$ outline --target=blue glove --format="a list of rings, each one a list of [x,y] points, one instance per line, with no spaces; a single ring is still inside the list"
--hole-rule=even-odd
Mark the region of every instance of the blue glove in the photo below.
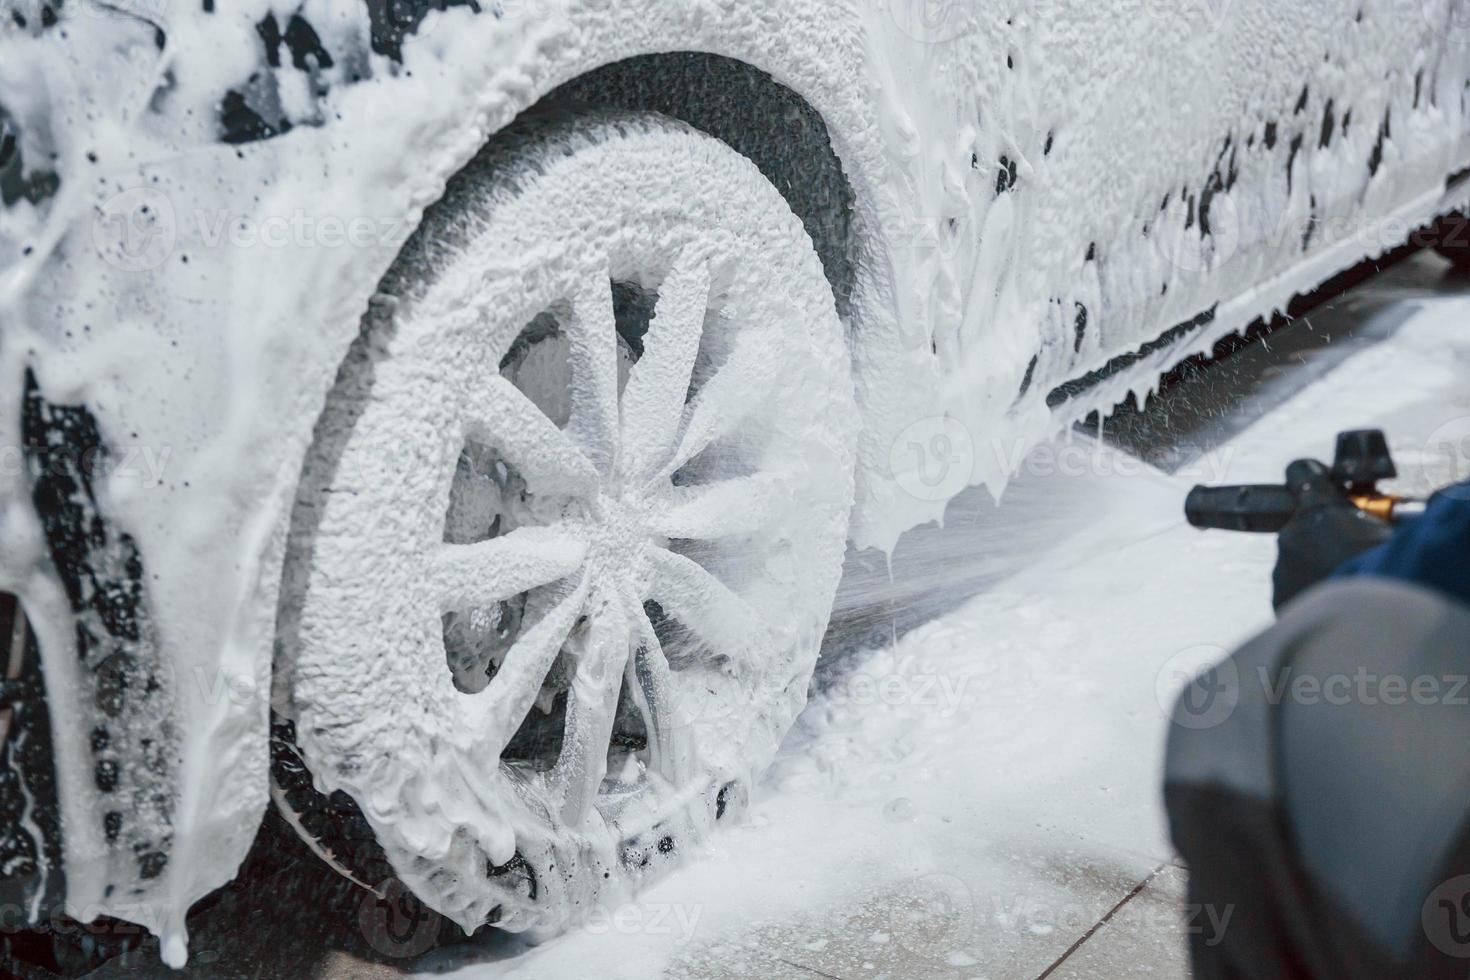
[[[1470,605],[1470,481],[1440,492],[1432,498],[1422,516],[1402,523],[1388,541],[1349,560],[1339,567],[1332,577],[1373,576],[1400,579],[1433,589]]]

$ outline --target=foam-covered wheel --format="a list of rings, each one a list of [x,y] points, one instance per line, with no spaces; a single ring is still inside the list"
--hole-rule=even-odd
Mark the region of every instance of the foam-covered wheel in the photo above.
[[[856,416],[843,331],[813,243],[779,194],[752,164],[719,141],[656,114],[598,114],[518,123],[457,176],[387,277],[319,422],[293,516],[280,644],[291,749],[320,791],[354,802],[395,874],[429,905],[462,925],[557,931],[611,888],[622,890],[667,863],[736,808],[802,707],[839,576],[852,500]]]

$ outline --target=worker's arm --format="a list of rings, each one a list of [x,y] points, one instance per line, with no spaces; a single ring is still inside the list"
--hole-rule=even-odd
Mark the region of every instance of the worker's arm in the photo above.
[[[1387,541],[1349,560],[1337,569],[1334,577],[1374,576],[1418,583],[1470,605],[1470,483],[1462,483],[1440,492],[1431,499],[1423,515],[1405,522]]]
[[[1464,601],[1470,581],[1470,487],[1438,495],[1425,515],[1345,565],[1323,585],[1309,582],[1273,627],[1247,644],[1179,701],[1170,735],[1165,793],[1175,845],[1190,866],[1190,902],[1230,922],[1222,936],[1191,935],[1197,977],[1464,977],[1470,949],[1470,877],[1470,828],[1470,605]],[[1282,552],[1283,560],[1310,553],[1310,536],[1300,537]],[[1228,712],[1208,703],[1210,696],[1230,698]]]
[[[1326,466],[1310,461],[1289,471],[1288,485],[1298,500],[1298,512],[1278,536],[1278,559],[1273,575],[1273,605],[1279,610],[1312,587],[1334,577],[1373,576],[1420,583],[1461,601],[1470,602],[1470,481],[1447,488],[1432,497],[1423,515],[1409,519],[1394,528],[1354,507],[1344,492],[1332,483]]]

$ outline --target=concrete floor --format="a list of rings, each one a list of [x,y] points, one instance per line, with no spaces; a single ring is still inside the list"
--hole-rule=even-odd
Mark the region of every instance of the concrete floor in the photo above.
[[[1111,423],[1107,438],[1159,466],[1143,478],[1092,473],[1059,489],[1054,479],[1020,480],[1007,513],[1033,505],[1067,514],[1013,561],[972,577],[981,593],[873,654],[853,654],[856,670],[902,682],[939,675],[961,685],[964,710],[939,718],[921,702],[855,704],[845,699],[840,668],[789,740],[747,822],[722,835],[697,862],[653,886],[627,906],[542,947],[496,933],[452,942],[417,957],[382,939],[382,911],[332,882],[294,854],[269,861],[211,912],[196,917],[191,967],[170,974],[146,947],[97,971],[92,977],[508,977],[869,978],[971,980],[1187,976],[1186,933],[1225,927],[1185,914],[1185,875],[1169,847],[1157,789],[1172,665],[1203,648],[1223,651],[1269,621],[1270,538],[1197,533],[1160,507],[1177,508],[1192,481],[1267,482],[1298,454],[1330,455],[1334,431],[1380,423],[1388,430],[1410,491],[1468,476],[1462,461],[1435,458],[1430,433],[1470,414],[1470,393],[1452,384],[1470,361],[1470,283],[1429,254],[1399,265],[1162,400]],[[992,543],[993,507],[971,495],[955,504],[942,548],[918,536],[895,558],[896,587],[924,594],[934,559]],[[1443,328],[1446,315],[1466,320],[1463,340]]]

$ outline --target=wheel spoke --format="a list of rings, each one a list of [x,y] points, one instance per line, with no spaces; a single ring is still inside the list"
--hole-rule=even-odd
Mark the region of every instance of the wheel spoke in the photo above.
[[[518,472],[532,492],[559,495],[584,496],[595,494],[599,483],[599,474],[591,461],[568,435],[560,429],[523,393],[505,378],[498,376],[490,380],[481,408],[469,422],[467,435],[492,447]]]
[[[770,362],[768,347],[758,341],[758,334],[753,331],[741,338],[725,363],[700,389],[685,411],[676,449],[672,457],[659,469],[655,482],[666,479],[714,442],[736,430],[755,406],[764,403],[778,376]]]
[[[673,617],[708,643],[716,652],[739,660],[740,654],[759,644],[770,631],[762,619],[749,604],[693,560],[663,549],[652,551],[655,574],[652,595]]]
[[[648,735],[649,767],[675,786],[683,785],[693,761],[688,718],[684,717],[677,699],[676,683],[653,626],[641,604],[633,602],[629,612],[632,627],[633,651],[627,667],[628,683]]]
[[[441,611],[448,612],[485,607],[568,576],[580,567],[586,556],[586,545],[554,529],[528,527],[514,530],[503,536],[471,544],[446,544],[439,546],[429,565],[430,587],[439,598]]]
[[[783,514],[791,509],[795,498],[795,490],[790,480],[779,474],[762,473],[703,485],[672,487],[668,509],[656,511],[650,519],[650,528],[667,538],[709,540],[748,534],[775,526]]]
[[[615,719],[623,672],[629,656],[629,625],[621,603],[616,596],[605,596],[590,610],[588,638],[577,664],[568,695],[566,720],[562,750],[553,779],[562,788],[561,818],[570,827],[580,826],[590,811],[606,772],[608,751]]]
[[[471,696],[469,702],[485,714],[476,724],[478,729],[490,733],[494,741],[490,753],[498,757],[530,712],[555,661],[586,603],[588,591],[587,577],[583,575],[575,584],[563,583],[545,600],[548,608],[535,624],[525,629],[508,651],[489,687],[482,694]]]
[[[610,278],[603,276],[574,297],[572,322],[569,326],[572,385],[570,430],[602,475],[610,474],[616,459],[618,427],[618,341]]]
[[[649,476],[664,463],[672,449],[683,412],[709,301],[710,275],[707,259],[686,251],[660,289],[656,310],[645,339],[644,354],[632,369],[623,396],[622,429],[623,471],[637,480]]]

